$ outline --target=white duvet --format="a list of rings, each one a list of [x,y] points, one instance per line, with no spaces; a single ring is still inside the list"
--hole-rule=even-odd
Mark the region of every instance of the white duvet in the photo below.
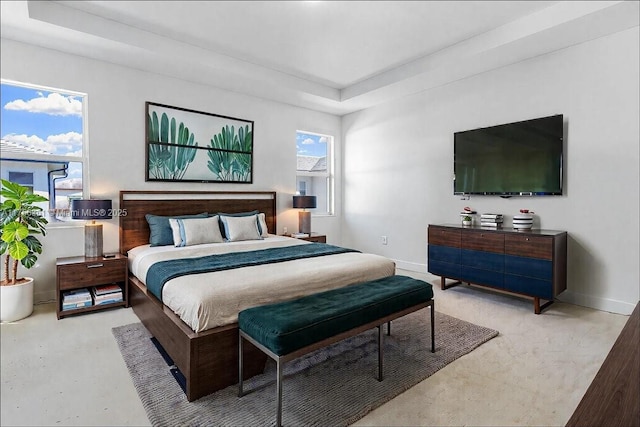
[[[339,254],[220,271],[183,276],[167,281],[162,291],[163,303],[171,309],[196,332],[236,322],[238,313],[246,308],[281,301],[392,275],[396,272],[393,261],[378,255],[359,253],[343,253]],[[128,251],[130,272],[145,283],[147,271],[156,262],[177,258],[199,257],[205,255],[256,250],[277,247],[310,244],[306,241],[280,236],[271,235],[263,240],[216,243],[176,248],[171,246],[151,247],[145,244]]]

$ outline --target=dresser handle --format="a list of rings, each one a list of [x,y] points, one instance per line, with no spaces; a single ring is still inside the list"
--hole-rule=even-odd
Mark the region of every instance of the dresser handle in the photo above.
[[[87,268],[99,268],[104,266],[104,264],[102,263],[98,264],[95,264],[87,265]]]
[[[529,238],[525,238],[526,242],[527,241],[531,240]]]

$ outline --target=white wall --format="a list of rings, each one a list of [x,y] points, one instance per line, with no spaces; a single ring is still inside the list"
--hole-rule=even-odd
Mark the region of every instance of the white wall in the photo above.
[[[343,244],[396,259],[399,266],[420,271],[426,270],[426,229],[429,223],[458,223],[461,208],[470,206],[480,212],[499,212],[506,215],[507,221],[523,207],[535,211],[540,228],[568,230],[568,289],[559,299],[629,315],[639,299],[639,135],[639,32],[636,28],[459,81],[428,91],[343,117],[344,164],[343,211]],[[453,157],[453,132],[564,113],[566,138],[565,167],[565,195],[503,199],[495,196],[476,196],[466,201],[452,195]],[[388,236],[388,246],[381,245],[382,235]]]
[[[278,233],[286,226],[290,230],[297,230],[298,212],[291,207],[296,181],[296,130],[305,130],[335,136],[336,146],[339,154],[341,122],[339,117],[243,95],[152,73],[137,70],[9,40],[1,39],[1,78],[87,93],[88,99],[89,177],[92,198],[112,198],[117,209],[119,190],[159,190],[278,191]],[[144,181],[145,149],[144,129],[145,121],[145,100],[254,121],[254,171],[253,184],[148,183]],[[82,225],[50,229],[43,241],[44,251],[35,268],[27,272],[36,279],[35,300],[42,301],[53,299],[55,295],[55,257],[82,255],[84,250]],[[326,233],[330,241],[338,238],[340,225],[338,217],[320,217],[313,220],[314,231]],[[104,223],[104,248],[106,252],[118,250],[118,219],[113,219]]]

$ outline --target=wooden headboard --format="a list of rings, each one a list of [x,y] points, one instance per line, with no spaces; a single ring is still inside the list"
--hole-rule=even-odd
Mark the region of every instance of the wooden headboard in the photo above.
[[[149,243],[149,227],[144,215],[149,214],[168,216],[172,215],[195,214],[206,212],[214,214],[219,212],[234,213],[256,210],[265,213],[269,233],[276,234],[276,192],[267,192],[263,191],[251,192],[188,191],[120,191],[119,239],[120,253],[125,254],[131,249],[137,246]]]

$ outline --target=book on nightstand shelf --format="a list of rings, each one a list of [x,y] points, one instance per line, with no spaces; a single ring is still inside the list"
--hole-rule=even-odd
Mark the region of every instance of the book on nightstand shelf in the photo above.
[[[122,293],[122,291],[121,287],[116,284],[107,284],[109,285],[104,285],[96,286],[92,287],[92,293],[94,293],[94,295],[102,295],[114,293]]]
[[[69,302],[74,301],[82,301],[90,299],[90,294],[87,288],[76,289],[62,292],[63,297],[63,301]]]
[[[91,288],[91,295],[92,295],[94,304],[97,305],[109,304],[123,301],[123,296],[122,289],[116,283],[111,285],[95,286]]]
[[[121,295],[118,297],[114,296],[110,296],[103,298],[100,297],[94,298],[94,305],[102,305],[120,302],[124,301]]]
[[[291,237],[298,238],[305,238],[310,237],[309,233],[293,233],[292,232]]]
[[[62,306],[62,311],[67,310],[76,309],[80,308],[91,307],[93,304],[92,300],[86,300],[88,301],[80,302],[63,303]]]
[[[89,292],[85,287],[80,289],[76,289],[63,292],[62,306],[62,310],[67,310],[88,307],[93,305],[93,301]]]

